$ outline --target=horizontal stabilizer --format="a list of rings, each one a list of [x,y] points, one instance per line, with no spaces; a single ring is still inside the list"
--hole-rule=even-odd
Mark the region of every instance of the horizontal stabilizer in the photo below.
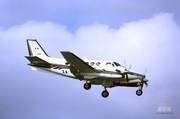
[[[36,56],[24,56],[32,63],[29,65],[38,66],[50,66],[50,63],[49,63],[42,59]]]
[[[78,71],[83,72],[97,72],[99,71],[95,69],[89,65],[81,59],[74,54],[68,51],[61,51],[61,53],[68,63],[76,68]]]

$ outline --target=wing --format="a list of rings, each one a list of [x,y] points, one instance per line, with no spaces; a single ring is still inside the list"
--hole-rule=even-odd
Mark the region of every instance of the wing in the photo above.
[[[61,53],[66,60],[70,65],[75,67],[79,72],[85,72],[89,73],[100,72],[89,65],[81,59],[71,52],[67,51],[61,51]]]

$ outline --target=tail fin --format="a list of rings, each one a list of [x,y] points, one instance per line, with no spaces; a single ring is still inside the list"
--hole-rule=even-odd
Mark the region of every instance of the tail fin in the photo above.
[[[29,56],[42,56],[49,57],[42,47],[41,46],[36,39],[27,39],[27,46],[28,48]]]

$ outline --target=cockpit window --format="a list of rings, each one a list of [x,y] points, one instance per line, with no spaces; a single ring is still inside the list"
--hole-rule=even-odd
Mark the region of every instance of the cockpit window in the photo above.
[[[91,61],[90,66],[92,66],[96,63],[92,62]]]
[[[121,66],[119,63],[115,62],[112,62],[117,66]]]
[[[98,62],[97,61],[96,66],[99,66],[100,64],[100,62]]]

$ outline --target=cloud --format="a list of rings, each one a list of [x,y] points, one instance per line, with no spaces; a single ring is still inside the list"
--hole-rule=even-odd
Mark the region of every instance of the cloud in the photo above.
[[[139,0],[140,1],[123,0],[101,0],[97,1],[93,0],[76,0],[72,1],[68,0],[65,1],[61,0],[51,0],[37,1],[33,0],[19,1],[6,0],[6,1],[2,0],[0,3],[0,9],[2,16],[0,20],[0,25],[6,28],[10,28],[15,24],[22,24],[27,21],[31,20],[36,21],[44,21],[42,22],[49,21],[57,22],[60,24],[64,24],[69,27],[67,28],[72,31],[76,31],[79,26],[84,25],[88,25],[89,23],[93,23],[98,22],[102,24],[108,24],[108,26],[115,28],[119,27],[122,23],[143,18],[150,18],[152,14],[162,12],[171,12],[175,14],[175,18],[178,22],[180,18],[179,15],[179,0],[174,0],[174,2],[168,1],[145,0],[147,1]]]
[[[0,72],[1,70],[2,76],[0,86],[1,87],[0,110],[2,118],[30,118],[31,116],[35,118],[47,118],[51,117],[56,118],[102,118],[107,117],[111,118],[128,117],[139,118],[139,114],[143,117],[157,117],[156,113],[158,103],[169,103],[173,105],[172,107],[174,114],[170,116],[176,118],[179,110],[179,105],[177,101],[173,101],[180,98],[176,92],[179,90],[179,79],[176,77],[179,77],[179,47],[178,47],[180,35],[179,36],[180,29],[174,20],[173,14],[169,13],[159,13],[148,19],[143,19],[122,24],[123,25],[116,29],[112,28],[105,24],[97,23],[79,27],[74,33],[67,30],[66,26],[51,22],[45,22],[29,21],[21,25],[14,26],[8,29],[1,29],[0,34],[1,48],[0,46],[1,54],[0,62],[2,62]],[[126,59],[127,65],[132,64],[132,69],[143,73],[146,67],[148,69],[147,76],[149,80],[149,87],[144,89],[144,93],[140,98],[135,95],[136,88],[118,88],[108,89],[111,96],[106,99],[101,98],[100,94],[103,89],[101,86],[93,86],[90,91],[84,91],[82,87],[83,83],[75,80],[45,73],[35,72],[31,71],[27,65],[28,61],[22,56],[27,55],[27,51],[25,39],[28,38],[36,38],[50,56],[58,57],[62,57],[59,51],[64,50],[71,50],[80,57],[87,56],[88,59],[113,60],[123,64]]]

